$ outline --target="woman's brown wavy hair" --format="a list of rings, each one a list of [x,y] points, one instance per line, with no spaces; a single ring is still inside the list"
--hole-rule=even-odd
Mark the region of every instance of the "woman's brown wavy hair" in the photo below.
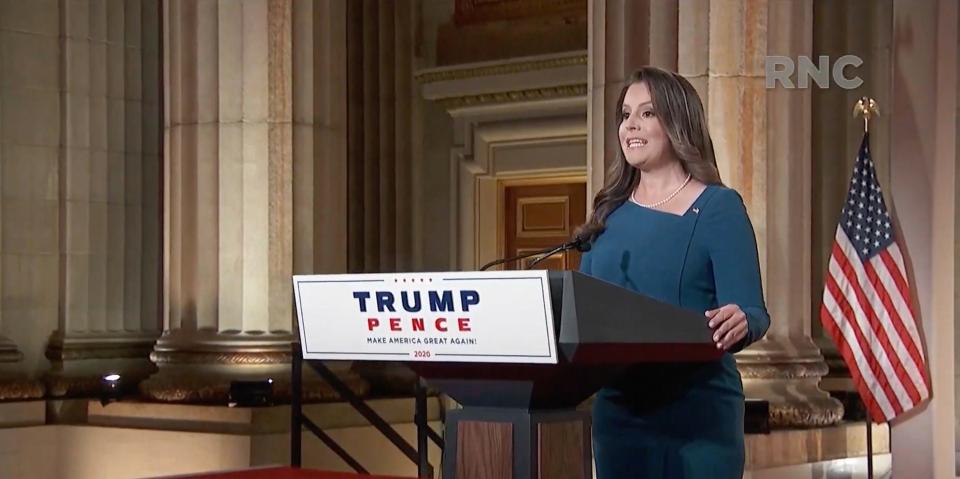
[[[695,179],[705,184],[722,184],[718,170],[712,142],[709,134],[706,116],[700,97],[690,82],[681,75],[650,66],[634,71],[620,93],[616,108],[616,126],[618,131],[623,119],[622,111],[625,94],[631,85],[642,82],[646,83],[651,95],[653,108],[669,139],[674,153],[686,171]],[[640,170],[628,164],[621,146],[618,146],[616,159],[607,171],[605,184],[595,197],[592,215],[587,222],[577,230],[576,236],[585,240],[593,240],[604,231],[606,218],[627,199],[636,187],[640,179]]]

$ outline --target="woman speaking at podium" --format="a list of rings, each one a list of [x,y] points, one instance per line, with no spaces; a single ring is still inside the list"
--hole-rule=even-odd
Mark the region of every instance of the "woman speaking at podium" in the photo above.
[[[692,84],[678,74],[650,67],[635,71],[620,94],[616,111],[620,148],[602,190],[595,196],[593,214],[577,234],[592,239],[592,249],[582,257],[581,272],[677,306],[702,312],[713,332],[716,347],[724,351],[721,360],[705,363],[645,364],[632,367],[597,393],[593,408],[593,437],[597,475],[599,479],[654,478],[741,478],[744,470],[744,399],[742,383],[733,354],[764,336],[770,321],[763,298],[755,235],[740,194],[721,183],[702,103]]]

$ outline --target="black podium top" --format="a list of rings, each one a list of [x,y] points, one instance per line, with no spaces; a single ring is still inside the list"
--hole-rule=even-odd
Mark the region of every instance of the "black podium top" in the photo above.
[[[435,387],[463,405],[494,407],[519,407],[535,409],[574,407],[599,389],[625,367],[641,363],[699,362],[717,360],[722,356],[712,338],[713,333],[702,312],[691,311],[658,301],[611,283],[574,271],[549,272],[551,296],[559,356],[558,365],[434,362],[406,362],[408,366]]]

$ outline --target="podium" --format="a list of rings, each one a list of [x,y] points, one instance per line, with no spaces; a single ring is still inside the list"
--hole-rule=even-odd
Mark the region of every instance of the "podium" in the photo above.
[[[712,338],[713,333],[702,314],[672,306],[575,271],[549,272],[550,290],[558,343],[559,360],[557,364],[510,364],[407,362],[408,366],[429,383],[459,403],[463,407],[449,412],[446,420],[443,479],[529,478],[542,479],[586,479],[592,477],[592,452],[589,413],[575,409],[628,365],[646,362],[716,361],[721,355]]]
[[[462,408],[448,411],[445,428],[442,474],[444,479],[586,479],[592,477],[591,421],[589,413],[576,408],[627,366],[648,362],[693,362],[718,360],[722,355],[712,338],[713,333],[702,313],[679,308],[575,271],[551,271],[546,273],[556,350],[556,364],[528,364],[512,362],[402,361],[428,384],[455,400]],[[363,356],[351,355],[344,359],[362,360]]]

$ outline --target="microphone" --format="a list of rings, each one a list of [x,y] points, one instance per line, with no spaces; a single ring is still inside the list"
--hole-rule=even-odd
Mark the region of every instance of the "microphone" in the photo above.
[[[592,247],[589,241],[585,240],[582,235],[578,235],[575,239],[551,250],[541,256],[529,264],[525,269],[530,269],[537,264],[549,257],[557,253],[568,250],[575,249],[581,252],[585,252],[590,251],[591,247]]]
[[[518,260],[527,258],[532,256],[543,255],[524,269],[527,269],[550,256],[559,252],[568,250],[575,249],[581,252],[588,252],[591,248],[591,244],[583,235],[579,235],[571,241],[567,242],[555,247],[551,247],[518,255],[513,257],[500,259],[489,262],[481,267],[479,271],[484,271],[493,266]]]

